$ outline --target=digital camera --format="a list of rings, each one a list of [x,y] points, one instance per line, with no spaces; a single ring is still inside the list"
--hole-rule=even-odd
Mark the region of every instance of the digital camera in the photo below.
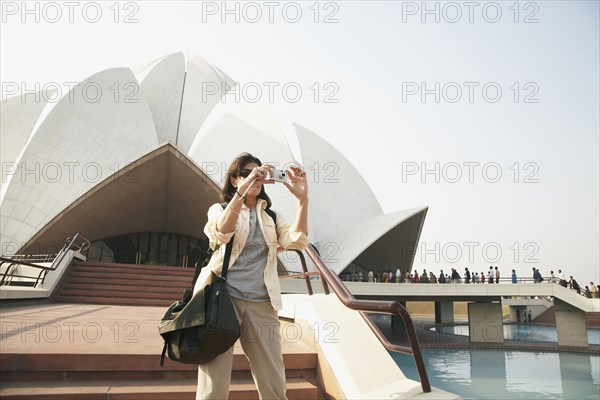
[[[285,171],[273,168],[273,173],[272,180],[276,182],[287,182],[287,171]]]

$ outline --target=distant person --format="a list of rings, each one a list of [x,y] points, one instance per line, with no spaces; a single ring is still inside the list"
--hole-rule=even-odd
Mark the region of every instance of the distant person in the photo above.
[[[528,310],[527,315],[527,319],[530,324],[532,321],[532,314],[531,310]]]
[[[359,282],[363,282],[364,280],[364,276],[362,271],[359,271],[358,276],[358,280]]]
[[[495,283],[498,284],[499,284],[500,274],[500,272],[497,266],[495,268]]]
[[[557,283],[557,279],[554,273],[554,271],[551,271],[550,277],[550,281],[548,282],[553,283]]]
[[[396,283],[400,283],[401,282],[401,278],[402,274],[400,269],[398,266],[395,274],[396,278]]]
[[[409,271],[407,271],[404,276],[404,283],[411,283],[411,276]]]
[[[573,277],[574,276],[570,276],[569,287],[570,289],[574,290],[579,294],[581,294],[581,287]]]
[[[423,272],[421,276],[421,283],[429,283],[429,277],[425,269],[423,269]]]
[[[588,286],[585,286],[584,292],[584,296],[587,298],[592,298],[592,295],[590,290]]]
[[[443,270],[440,270],[440,273],[438,281],[441,284],[446,283],[446,280]]]
[[[493,284],[494,282],[494,277],[493,268],[491,265],[490,268],[488,272],[488,282],[489,284]]]
[[[539,271],[539,269],[536,269],[537,279],[538,279],[538,283],[540,283],[544,281],[544,279]]]
[[[372,269],[370,270],[369,271],[367,275],[367,281],[370,282],[374,282],[374,273]]]
[[[464,275],[465,279],[465,283],[470,283],[471,281],[471,273],[470,273],[468,268],[465,268],[465,272]]]
[[[558,275],[559,283],[560,285],[566,288],[568,284],[565,276],[561,269],[558,270]]]
[[[515,269],[512,270],[511,281],[514,284],[518,283],[517,282],[517,275]]]
[[[590,283],[592,298],[599,298],[599,292],[597,286],[592,282],[590,282]]]
[[[484,284],[485,283],[485,279],[484,274],[485,273],[481,272],[480,279],[480,283]]]
[[[429,276],[430,283],[437,283],[437,279],[435,275],[435,273],[434,275],[432,271],[431,273],[430,271]]]
[[[413,277],[413,282],[415,283],[419,283],[420,281],[418,272],[415,269]]]
[[[457,269],[452,268],[452,272],[451,277],[452,283],[460,283],[460,276],[456,270]]]

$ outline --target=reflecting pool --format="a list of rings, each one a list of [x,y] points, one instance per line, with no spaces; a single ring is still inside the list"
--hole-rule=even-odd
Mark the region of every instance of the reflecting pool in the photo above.
[[[439,350],[430,349],[422,351],[431,384],[441,389],[458,394],[467,399],[600,399],[600,356],[580,353],[488,350]],[[418,381],[418,376],[412,357],[397,353],[390,353],[407,377]]]
[[[530,324],[513,324],[507,325],[503,325],[504,335],[504,339],[521,341],[538,342],[557,342],[557,334],[556,327],[550,326],[542,326]],[[430,330],[445,334],[451,334],[465,336],[469,336],[469,325],[444,325],[442,326],[430,328]],[[590,345],[600,345],[600,329],[588,329],[588,341]]]

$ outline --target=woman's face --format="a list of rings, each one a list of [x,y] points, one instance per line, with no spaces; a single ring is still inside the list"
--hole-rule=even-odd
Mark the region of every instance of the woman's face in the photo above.
[[[259,167],[258,163],[251,162],[245,165],[244,165],[239,176],[236,179],[236,183],[234,186],[237,188],[240,183],[251,173],[253,169]],[[249,189],[246,195],[248,196],[255,197],[259,195],[262,187],[262,181],[255,181]]]

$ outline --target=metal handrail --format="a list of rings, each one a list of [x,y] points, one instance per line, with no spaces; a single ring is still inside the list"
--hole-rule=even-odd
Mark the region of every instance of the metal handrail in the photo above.
[[[57,254],[19,254],[17,255],[12,255],[10,258],[13,260],[19,260],[31,262],[51,262],[56,258]]]
[[[310,244],[306,249],[306,253],[318,269],[325,293],[329,295],[329,285],[336,295],[345,306],[351,309],[359,311],[361,315],[365,320],[370,328],[386,349],[393,351],[411,355],[413,356],[420,379],[423,392],[431,392],[431,388],[415,329],[410,314],[407,309],[398,302],[394,301],[360,300],[356,299],[343,283],[337,274],[331,271],[324,263],[320,257],[318,251],[314,245]],[[391,343],[367,315],[366,312],[370,312],[400,315],[404,322],[404,326],[410,343],[410,347],[395,345]],[[294,277],[299,276],[303,276],[306,282],[307,288],[309,295],[313,294],[310,278],[314,274],[307,271],[306,263],[303,253],[297,250],[290,250],[297,253],[300,257],[303,273],[293,275]]]
[[[10,267],[21,265],[41,269],[35,280],[33,287],[37,287],[38,284],[43,282],[48,271],[52,271],[56,270],[64,258],[68,250],[85,251],[90,245],[90,241],[78,233],[71,237],[67,238],[63,247],[56,257],[54,259],[51,266],[44,266],[17,259],[1,256],[0,257],[0,266],[5,263],[9,264],[6,270],[2,275],[0,282],[0,286],[7,284],[15,277],[31,279],[35,278],[31,276],[21,275],[15,274],[16,268],[12,268]],[[77,244],[76,240],[81,238],[83,240],[81,244]]]

